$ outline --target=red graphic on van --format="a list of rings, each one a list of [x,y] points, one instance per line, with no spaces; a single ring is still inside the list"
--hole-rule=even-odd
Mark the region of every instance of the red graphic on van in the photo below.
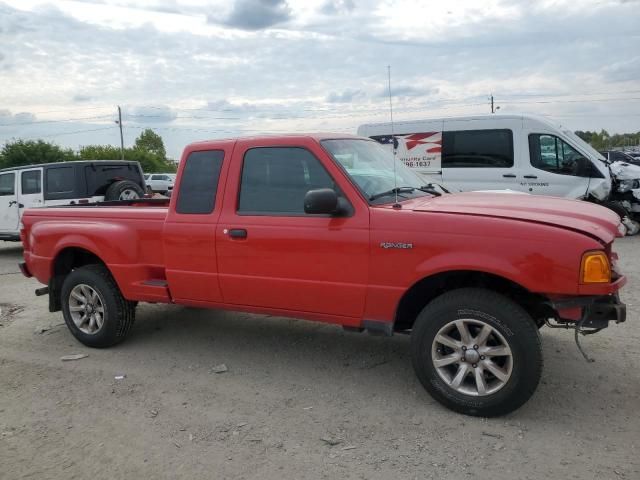
[[[426,152],[429,153],[441,153],[442,147],[442,136],[441,132],[428,132],[422,133],[411,134],[404,137],[405,144],[408,151],[419,145],[427,145]]]

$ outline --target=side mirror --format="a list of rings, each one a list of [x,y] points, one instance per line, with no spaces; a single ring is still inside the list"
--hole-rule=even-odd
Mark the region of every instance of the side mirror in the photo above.
[[[332,214],[336,213],[338,205],[338,198],[337,194],[333,189],[327,188],[311,190],[306,193],[304,200],[304,211],[308,214]]]

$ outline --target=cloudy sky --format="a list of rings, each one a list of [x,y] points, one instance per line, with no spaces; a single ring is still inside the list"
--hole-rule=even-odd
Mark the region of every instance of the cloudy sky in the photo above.
[[[611,132],[640,131],[640,0],[627,0],[249,0],[198,1],[194,0],[0,0],[0,144],[12,138],[44,138],[72,148],[93,143],[120,144],[116,120],[117,105],[122,106],[125,143],[130,145],[143,128],[152,128],[164,137],[170,155],[177,158],[183,145],[192,141],[243,134],[312,131],[355,132],[359,124],[388,120],[387,65],[391,65],[395,120],[489,113],[488,97],[492,92],[501,112],[529,112],[549,115],[574,129],[606,129]]]

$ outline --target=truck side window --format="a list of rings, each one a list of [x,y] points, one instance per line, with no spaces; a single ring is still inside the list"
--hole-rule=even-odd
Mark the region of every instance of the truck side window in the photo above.
[[[0,196],[7,196],[15,194],[15,173],[8,173],[4,174],[0,174]]]
[[[553,135],[545,134],[531,134],[529,137],[530,160],[533,167],[553,173],[567,175],[578,176],[582,176],[581,171],[588,160],[581,154],[568,144],[561,139]]]
[[[442,156],[442,168],[509,168],[514,166],[513,132],[507,129],[493,130],[443,131]]]
[[[224,150],[212,150],[210,151],[199,151],[190,153],[183,169],[176,207],[177,214],[208,214],[213,212],[220,173],[224,157]]]
[[[55,193],[73,192],[75,183],[74,167],[53,167],[46,170],[46,189],[47,193]]]
[[[21,175],[21,192],[23,195],[32,194],[36,194],[41,193],[41,170],[32,170],[30,171],[23,171]]]
[[[238,212],[246,214],[256,214],[293,215],[304,214],[304,197],[309,190],[324,188],[331,188],[340,194],[333,180],[316,157],[306,149],[295,147],[261,147],[251,149],[246,152],[243,165]]]

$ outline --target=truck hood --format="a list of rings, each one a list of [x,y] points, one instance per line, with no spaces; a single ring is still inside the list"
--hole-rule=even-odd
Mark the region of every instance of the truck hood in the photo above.
[[[521,195],[505,193],[469,192],[443,195],[439,197],[423,197],[402,203],[403,208],[409,208],[417,212],[433,212],[505,218],[522,221],[541,223],[580,232],[595,238],[607,244],[624,235],[619,216],[611,210],[589,202],[542,196]]]

